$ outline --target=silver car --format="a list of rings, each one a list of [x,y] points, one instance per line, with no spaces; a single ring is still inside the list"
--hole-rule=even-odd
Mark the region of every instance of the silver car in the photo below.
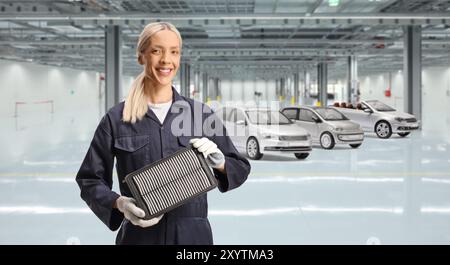
[[[413,115],[399,111],[377,100],[367,100],[353,106],[350,104],[343,104],[339,105],[335,103],[335,108],[343,113],[352,120],[360,124],[363,130],[369,132],[375,132],[379,138],[390,138],[393,133],[397,133],[400,137],[405,137],[410,134],[410,132],[419,128],[419,123]]]
[[[357,148],[362,144],[364,137],[364,133],[358,124],[349,120],[347,117],[335,109],[327,107],[311,107],[304,106],[300,107],[290,107],[282,109],[282,113],[308,131],[312,136],[313,142],[318,142],[325,149],[330,149],[334,148],[335,144],[348,144],[353,148]]]
[[[309,133],[291,121],[280,112],[278,111],[266,109],[249,109],[237,107],[224,107],[216,111],[217,116],[222,120],[227,132],[237,149],[245,151],[249,158],[257,160],[262,158],[264,153],[293,153],[297,159],[304,159],[308,156],[312,149],[311,137]]]

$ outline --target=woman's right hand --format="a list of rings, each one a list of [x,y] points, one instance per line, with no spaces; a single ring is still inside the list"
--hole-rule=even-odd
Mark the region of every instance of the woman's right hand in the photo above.
[[[152,226],[157,224],[161,219],[163,215],[147,220],[141,219],[145,216],[145,212],[141,208],[137,207],[134,199],[129,197],[124,196],[120,196],[116,201],[115,205],[118,209],[120,211],[124,214],[125,218],[130,221],[134,225],[139,226],[144,228]]]

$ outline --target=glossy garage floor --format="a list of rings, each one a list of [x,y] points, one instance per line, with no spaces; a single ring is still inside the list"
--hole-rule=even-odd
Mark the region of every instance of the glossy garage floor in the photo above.
[[[252,171],[247,182],[240,188],[225,194],[214,191],[209,193],[210,219],[216,244],[450,244],[450,140],[446,125],[442,131],[419,131],[406,138],[394,137],[385,141],[369,134],[360,148],[355,150],[342,146],[329,151],[316,147],[306,161],[299,161],[292,155],[267,155],[260,161],[252,161]],[[10,118],[2,118],[0,166],[0,244],[113,244],[115,235],[95,217],[79,197],[79,190],[74,180],[75,175],[87,149],[99,117],[80,111],[62,115],[52,114]]]

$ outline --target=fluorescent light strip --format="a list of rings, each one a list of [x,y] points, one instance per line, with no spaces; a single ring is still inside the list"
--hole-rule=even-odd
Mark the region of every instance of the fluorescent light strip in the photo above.
[[[307,206],[305,207],[301,207],[302,212],[323,213],[383,213],[402,214],[403,212],[403,208],[399,207],[386,208],[374,207],[321,207],[311,206]]]
[[[236,210],[209,210],[209,215],[214,216],[259,216],[270,215],[291,214],[300,214],[301,212],[299,207],[285,207],[287,208],[258,209]]]
[[[215,210],[213,209],[209,211],[209,216],[261,216],[274,215],[297,214],[301,214],[302,212],[313,213],[360,213],[378,213],[401,214],[403,213],[403,209],[398,207],[389,208],[369,207],[327,207],[307,206],[305,207],[286,207],[261,209],[223,210]],[[88,208],[60,207],[38,206],[0,206],[0,214],[34,214],[38,215],[51,214],[92,214],[91,210]],[[440,209],[439,212],[450,213],[450,208],[445,208],[444,210]],[[428,212],[433,212],[433,210],[428,210]],[[436,209],[434,208],[426,208],[429,209]]]
[[[88,214],[93,212],[88,208],[61,207],[36,206],[0,206],[0,214],[75,214]]]
[[[441,183],[439,184],[450,184],[450,179],[446,179],[430,178],[423,178],[421,180],[424,182]]]
[[[423,213],[431,213],[446,214],[450,214],[450,207],[421,207],[420,212]]]

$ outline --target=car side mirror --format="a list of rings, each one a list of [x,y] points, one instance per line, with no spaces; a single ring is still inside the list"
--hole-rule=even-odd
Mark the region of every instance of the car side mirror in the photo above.
[[[237,122],[236,120],[236,125],[246,125],[246,124],[245,120],[238,120]]]
[[[373,111],[369,108],[367,108],[363,110],[364,112],[368,113],[372,113]]]
[[[319,123],[322,121],[317,117],[312,117],[312,118],[315,123]]]

